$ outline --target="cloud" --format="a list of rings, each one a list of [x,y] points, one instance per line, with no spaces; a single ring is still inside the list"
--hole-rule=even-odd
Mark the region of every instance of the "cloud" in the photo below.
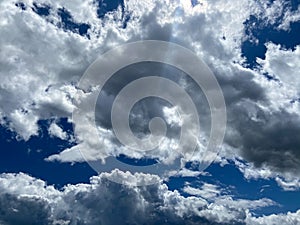
[[[191,195],[200,196],[203,198],[208,199],[216,199],[216,197],[222,193],[220,192],[222,191],[218,190],[218,186],[216,185],[205,183],[204,183],[201,188],[196,188],[188,186],[185,186],[183,190],[185,192]]]
[[[294,51],[287,51],[269,42],[265,60],[257,60],[263,68],[255,70],[243,68],[244,60],[241,56],[241,45],[244,38],[244,23],[253,13],[271,23],[282,14],[289,15],[281,6],[283,1],[277,1],[272,5],[260,4],[255,1],[242,1],[234,3],[227,1],[204,2],[193,7],[189,3],[162,1],[125,1],[124,12],[120,8],[102,18],[97,18],[97,6],[91,1],[84,2],[58,3],[54,1],[40,1],[51,7],[49,17],[38,16],[31,8],[33,1],[23,1],[27,8],[23,10],[8,1],[1,1],[0,29],[2,34],[0,42],[1,86],[0,106],[3,125],[9,124],[10,129],[15,130],[20,137],[27,140],[33,135],[38,135],[37,120],[64,117],[71,118],[71,114],[75,107],[74,102],[86,101],[93,92],[85,92],[74,85],[88,66],[105,50],[128,41],[155,39],[176,42],[191,49],[207,63],[215,74],[224,93],[228,112],[228,127],[225,142],[227,146],[237,149],[236,154],[251,162],[257,167],[266,167],[279,173],[299,175],[299,145],[299,102],[290,103],[298,94],[298,81],[293,79],[297,73],[299,47]],[[140,157],[145,155],[136,153],[129,153],[118,145],[109,126],[102,124],[94,130],[84,125],[84,121],[91,119],[94,115],[88,114],[82,120],[82,124],[74,124],[82,128],[76,137],[77,145],[47,158],[48,161],[75,162],[84,161],[79,151],[87,151],[87,160],[102,159],[112,153],[124,151],[134,157]],[[63,7],[70,12],[74,23],[84,23],[89,25],[88,38],[70,30],[62,29],[58,26],[61,19],[57,13]],[[104,155],[99,154],[89,133],[99,131]],[[277,81],[265,79],[263,72],[274,73],[284,85],[280,85]],[[185,87],[193,95],[202,100],[198,91],[190,84]],[[203,118],[209,114],[206,107],[199,105]],[[113,99],[107,92],[106,101],[108,106]],[[130,16],[124,28],[123,21],[124,14]],[[104,121],[110,113],[103,112]],[[207,121],[203,128],[210,128]],[[161,156],[169,156],[165,150]],[[281,64],[277,64],[279,59],[284,59]],[[165,145],[166,150],[170,150],[170,145]]]
[[[266,57],[264,60],[258,58],[257,60],[260,64],[262,66],[262,70],[274,76],[285,86],[289,87],[291,94],[294,90],[295,98],[299,94],[300,82],[299,77],[297,71],[300,70],[299,66],[300,60],[300,46],[296,46],[294,50],[287,50],[283,49],[280,45],[276,45],[272,43],[267,43],[266,46],[267,48]]]
[[[298,212],[293,213],[289,212],[286,214],[273,214],[268,216],[264,216],[259,218],[256,218],[250,217],[246,219],[248,224],[255,225],[265,225],[284,224],[298,224],[300,221],[299,217],[300,213],[300,210],[296,211]]]
[[[244,159],[254,163],[255,166],[260,167],[267,166],[279,172],[285,173],[290,172],[299,175],[299,164],[300,160],[299,155],[300,138],[298,134],[300,130],[299,122],[299,116],[293,113],[289,113],[284,110],[277,112],[267,112],[256,107],[255,106],[254,116],[251,115],[250,108],[245,105],[244,106],[240,105],[236,112],[238,112],[245,113],[239,115],[244,118],[235,121],[235,127],[241,136],[236,144],[240,144],[241,154]],[[247,115],[245,112],[247,109]]]
[[[57,137],[63,140],[66,140],[68,136],[66,132],[54,122],[50,124],[48,131],[51,137],[52,136]]]
[[[292,173],[288,172],[282,173],[282,171],[280,171],[272,170],[269,166],[265,165],[258,168],[252,163],[247,162],[241,157],[236,158],[233,154],[232,158],[227,159],[225,158],[219,158],[217,162],[221,165],[232,164],[234,164],[238,170],[242,173],[245,179],[250,180],[256,180],[263,179],[267,180],[274,179],[281,188],[286,191],[298,191],[300,187],[300,185],[299,178]]]
[[[292,12],[283,7],[283,1],[274,1],[270,8],[268,4],[244,0],[237,2],[218,0],[213,2],[203,1],[194,7],[187,1],[126,1],[123,9],[119,8],[99,19],[97,13],[97,5],[91,1],[79,1],[59,2],[52,0],[43,0],[38,2],[50,6],[49,16],[41,16],[32,10],[33,1],[29,0],[23,1],[27,10],[23,10],[8,0],[0,2],[0,70],[0,123],[16,132],[18,137],[27,140],[39,133],[38,120],[65,117],[71,119],[72,110],[76,110],[76,103],[87,101],[87,105],[95,87],[88,91],[78,89],[76,84],[88,66],[101,54],[107,50],[120,44],[132,41],[152,39],[176,42],[192,50],[204,60],[214,72],[224,93],[228,114],[228,124],[222,156],[226,159],[236,157],[249,162],[236,164],[247,179],[272,178],[285,190],[299,190],[300,157],[299,96],[299,45],[293,50],[282,49],[278,44],[266,43],[267,50],[265,59],[256,59],[261,68],[253,69],[243,67],[244,59],[241,55],[241,46],[245,36],[244,22],[253,14],[269,24],[275,24],[283,14],[279,29],[289,30],[291,22],[299,20],[298,12]],[[223,193],[220,187],[214,184],[204,184],[200,187],[185,186],[184,191],[193,196],[185,197],[177,191],[171,191],[159,178],[145,174],[132,174],[115,171],[111,173],[104,173],[91,179],[89,184],[66,185],[62,190],[58,190],[42,181],[24,174],[0,174],[0,224],[160,224],[274,224],[278,223],[290,225],[299,223],[299,211],[292,213],[255,217],[251,210],[276,204],[270,199],[249,200],[245,199],[236,199]],[[87,113],[80,124],[73,124],[80,128],[76,138],[77,145],[50,156],[45,160],[65,162],[84,162],[81,152],[86,151],[87,160],[104,159],[111,154],[125,153],[138,159],[145,154],[129,152],[116,141],[108,121],[110,117],[109,107],[120,83],[117,82],[103,93],[104,106],[97,117],[99,124],[95,131],[85,123],[96,115]],[[209,129],[209,112],[203,103],[204,96],[186,79],[177,80],[198,102],[197,106],[203,119],[201,123],[202,128]],[[176,127],[181,123],[172,107],[151,102],[152,113],[161,113],[170,125]],[[63,21],[58,12],[63,8],[67,9],[74,24],[86,24],[90,26],[86,36],[60,25]],[[144,132],[149,118],[149,110],[141,105],[134,110],[132,122],[136,131]],[[61,129],[58,124],[52,123],[49,129],[50,134],[66,140],[69,134]],[[171,137],[156,156],[168,157],[173,142]],[[98,132],[102,143],[100,154],[90,132]],[[177,174],[183,176],[198,176],[199,172],[184,169]],[[135,187],[142,184],[150,180],[158,181],[155,185]],[[268,80],[263,73],[274,75],[277,80]],[[106,178],[119,179],[120,183],[112,183]],[[130,186],[120,185],[124,180],[128,182]],[[201,140],[204,146],[206,138],[205,134]],[[128,18],[125,24],[124,18]]]
[[[247,15],[240,16],[238,9],[230,6],[231,11],[224,10],[225,7],[229,7],[229,5],[217,2],[206,9],[207,16],[201,7],[193,8],[187,5],[180,11],[180,4],[174,3],[162,3],[156,2],[150,6],[133,1],[127,3],[126,10],[132,13],[132,18],[140,18],[141,22],[137,23],[134,19],[128,21],[126,30],[125,31],[129,41],[144,39],[152,39],[169,40],[178,42],[192,49],[195,49],[197,54],[204,56],[205,55],[212,56],[204,59],[210,64],[217,59],[218,63],[239,58],[238,52],[232,52],[239,44],[234,40],[241,40],[237,36],[242,34],[243,25],[241,21],[244,21],[247,17]],[[74,150],[74,156],[78,155],[77,152],[79,148],[90,153],[87,159],[93,159],[97,153],[93,149],[93,140],[86,139],[86,132],[93,128],[87,128],[83,125],[83,129],[78,136],[79,145],[65,151],[57,155],[48,157],[48,160],[73,161],[79,160],[78,157],[72,157],[71,151]],[[103,148],[114,150],[120,148],[111,137],[103,141]],[[224,28],[228,34],[226,45],[222,40],[221,36],[217,31]],[[191,94],[195,96],[199,97],[199,101],[202,100],[194,89],[191,89]],[[234,24],[237,16],[239,16],[240,24]],[[209,114],[204,106],[202,110],[205,115]],[[109,29],[112,25],[105,24],[104,29]],[[245,2],[237,7],[245,7],[248,5]],[[210,21],[212,17],[221,19],[216,21]],[[194,33],[188,31],[194,29],[199,32]],[[103,158],[104,155],[98,154],[98,158]],[[107,122],[107,116],[102,119]],[[230,29],[234,25],[236,30]],[[191,33],[190,37],[184,34]],[[227,18],[224,22],[222,16]],[[154,110],[159,106],[153,106]],[[167,144],[165,149],[170,148]],[[111,95],[107,94],[110,99]],[[104,134],[99,136],[105,137]],[[141,112],[145,113],[145,109]],[[203,123],[207,123],[206,119]],[[170,143],[173,143],[171,138]],[[186,89],[190,88],[188,85]]]
[[[300,189],[300,179],[295,178],[291,177],[293,178],[286,178],[276,177],[276,181],[278,184],[279,185],[286,191],[296,191]]]
[[[251,200],[234,200],[228,196],[224,196],[217,199],[215,195],[207,195],[203,196],[199,193],[199,197],[184,197],[177,191],[169,191],[167,185],[161,182],[148,186],[136,186],[137,183],[143,184],[148,179],[161,179],[159,177],[143,174],[138,174],[134,175],[116,170],[111,173],[105,173],[92,177],[89,184],[85,184],[67,185],[60,190],[48,185],[43,181],[22,173],[16,174],[1,174],[0,179],[0,201],[1,209],[0,220],[5,224],[15,224],[19,223],[36,224],[143,224],[200,224],[226,224],[230,223],[235,224],[246,224],[246,220],[252,221],[267,220],[269,218],[255,218],[250,215],[250,210],[272,205],[275,203],[269,199]],[[206,184],[202,186],[203,192],[211,193],[211,190],[216,190],[220,188],[210,184]],[[110,176],[118,177],[122,180],[127,180],[127,185],[112,182],[108,180]],[[213,203],[210,204],[201,197],[205,197],[210,200],[214,199]],[[289,214],[281,216],[289,216]]]

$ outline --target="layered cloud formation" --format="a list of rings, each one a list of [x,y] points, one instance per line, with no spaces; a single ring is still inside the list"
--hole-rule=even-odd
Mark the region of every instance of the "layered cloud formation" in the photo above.
[[[278,32],[286,32],[293,28],[293,23],[299,20],[299,9],[293,9],[283,1],[277,0],[271,4],[254,1],[193,1],[194,5],[187,1],[126,1],[107,13],[103,13],[94,1],[84,1],[60,2],[48,0],[14,2],[6,0],[0,2],[0,78],[0,125],[7,127],[16,133],[17,138],[27,140],[39,134],[38,121],[56,118],[68,118],[71,122],[71,115],[76,103],[88,98],[94,92],[84,92],[75,85],[90,64],[101,54],[113,47],[127,42],[152,39],[175,42],[190,49],[203,59],[215,74],[223,91],[227,108],[228,124],[223,148],[217,161],[224,163],[232,159],[247,179],[258,178],[275,178],[278,184],[286,190],[297,190],[300,186],[300,139],[299,76],[300,55],[299,44],[295,40],[294,46],[286,46],[275,41],[264,43],[248,31],[251,27],[274,26]],[[277,224],[299,224],[299,212],[255,218],[251,213],[251,209],[276,204],[267,198],[253,201],[232,198],[223,194],[218,187],[211,184],[204,184],[201,190],[187,186],[183,190],[198,197],[184,197],[178,192],[172,192],[160,181],[157,185],[140,188],[111,183],[105,180],[105,176],[129,176],[132,182],[143,182],[143,179],[159,179],[143,175],[135,176],[114,172],[93,177],[90,184],[69,185],[62,190],[57,190],[41,181],[24,174],[1,174],[0,221],[5,224],[21,224],[25,221],[34,224],[52,224],[121,224],[176,224],[225,224]],[[69,162],[74,163],[84,161],[79,151],[87,151],[91,160],[95,159],[94,140],[89,138],[90,127],[86,127],[74,137],[53,121],[49,129],[49,134],[74,143],[73,147],[68,148],[57,154],[48,156],[47,161]],[[104,109],[99,116],[98,130],[103,141],[103,149],[113,152],[122,150],[113,135],[110,124],[104,124],[110,115]],[[245,56],[243,49],[245,42],[265,48],[265,54],[250,64],[250,56]],[[162,112],[170,126],[179,122],[171,107],[165,107]],[[194,96],[202,97],[196,88],[183,82],[183,86]],[[104,95],[105,105],[111,104],[114,95],[108,92]],[[136,111],[137,117],[146,113],[141,106]],[[162,152],[166,155],[171,145],[166,144]],[[208,115],[206,108],[198,106],[203,115]],[[125,152],[134,157],[141,157],[135,153]],[[37,214],[32,214],[28,210],[31,206]],[[116,212],[123,212],[121,217],[114,216]],[[15,202],[11,207],[3,207],[8,203]],[[160,106],[152,104],[153,111]],[[258,18],[253,23],[251,17]]]
[[[188,197],[181,196],[178,191],[169,191],[167,186],[161,182],[159,178],[151,175],[135,174],[135,176],[115,170],[110,174],[105,173],[91,178],[90,184],[79,184],[66,186],[60,191],[51,186],[47,186],[44,182],[24,174],[2,174],[0,180],[1,224],[200,224],[273,224],[280,220],[284,224],[299,224],[299,212],[282,215],[273,215],[257,218],[249,211],[276,204],[269,199],[252,200],[234,199],[228,195],[221,195],[222,189],[215,185],[205,183],[198,190],[186,186],[185,191],[196,196]],[[119,177],[122,181],[126,177],[127,185],[110,182],[107,178],[111,176]],[[150,179],[157,179],[158,184],[137,187],[136,184],[141,185]]]

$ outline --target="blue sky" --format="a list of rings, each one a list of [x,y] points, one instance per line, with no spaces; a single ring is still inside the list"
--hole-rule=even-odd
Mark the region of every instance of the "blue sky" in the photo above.
[[[276,20],[271,22],[261,15],[249,10],[247,18],[238,21],[241,28],[237,28],[236,34],[232,25],[227,27],[217,20],[214,24],[221,24],[206,33],[201,31],[199,37],[193,32],[194,26],[209,30],[209,24],[213,19],[208,17],[213,14],[206,8],[207,11],[201,11],[201,7],[205,7],[206,1],[192,1],[189,10],[199,10],[199,20],[203,18],[203,25],[197,23],[192,14],[184,15],[188,11],[180,1],[169,7],[164,8],[156,0],[151,12],[150,5],[137,6],[146,12],[139,14],[135,5],[117,0],[95,2],[96,11],[92,20],[89,22],[86,16],[77,15],[76,6],[58,3],[56,6],[52,1],[31,2],[29,1],[15,2],[13,10],[7,10],[7,13],[14,13],[17,22],[25,15],[33,21],[30,29],[37,29],[32,35],[40,35],[34,22],[46,24],[52,29],[53,37],[65,35],[62,41],[59,38],[51,43],[46,38],[44,43],[56,46],[56,40],[58,48],[48,54],[46,46],[36,46],[36,51],[32,51],[32,49],[16,51],[14,58],[14,52],[20,46],[35,46],[34,38],[24,39],[24,43],[22,38],[14,40],[10,43],[9,37],[0,41],[0,46],[13,46],[12,57],[25,68],[24,71],[32,71],[33,77],[45,69],[42,63],[33,69],[28,65],[26,56],[39,63],[39,54],[43,57],[61,50],[61,46],[67,46],[59,61],[49,55],[50,67],[45,66],[46,73],[59,74],[58,79],[42,82],[36,86],[50,88],[45,90],[44,96],[56,91],[65,93],[68,104],[78,97],[71,96],[75,91],[77,78],[96,57],[95,56],[117,43],[122,44],[126,38],[128,42],[145,38],[151,39],[157,35],[157,38],[173,37],[172,40],[199,52],[199,55],[207,57],[206,62],[215,73],[224,91],[229,117],[228,127],[229,127],[224,146],[229,149],[222,152],[215,162],[205,170],[205,173],[193,173],[197,175],[171,176],[159,185],[153,186],[154,191],[150,187],[139,191],[146,194],[141,197],[153,203],[162,189],[167,196],[175,196],[177,190],[180,196],[174,202],[195,201],[191,196],[196,196],[200,202],[202,197],[210,204],[216,204],[221,197],[232,198],[232,203],[240,200],[249,200],[250,204],[257,200],[268,203],[258,203],[262,206],[249,208],[252,217],[248,220],[247,210],[243,211],[241,218],[236,221],[228,220],[221,221],[226,224],[258,224],[257,219],[272,215],[288,215],[288,212],[297,213],[300,206],[299,173],[295,173],[299,167],[291,165],[289,169],[279,161],[284,161],[289,154],[295,154],[294,158],[297,163],[300,146],[298,146],[297,134],[282,141],[275,137],[272,139],[267,130],[260,130],[259,126],[255,127],[261,119],[267,122],[270,129],[278,129],[278,136],[290,133],[287,129],[289,128],[278,123],[285,114],[291,119],[296,118],[294,130],[298,131],[297,120],[300,118],[296,99],[300,99],[296,80],[294,84],[285,84],[281,76],[286,76],[275,72],[285,71],[272,69],[272,58],[276,54],[297,54],[297,48],[300,48],[300,1],[269,1],[267,5],[259,1],[253,1],[257,9],[269,10],[273,5],[275,9]],[[0,87],[0,95],[5,101],[0,108],[0,174],[23,173],[46,182],[42,188],[53,185],[67,199],[78,198],[76,194],[70,198],[64,191],[69,189],[65,187],[74,188],[74,190],[80,186],[79,183],[90,184],[91,177],[99,175],[84,161],[77,161],[67,155],[67,158],[62,154],[66,149],[74,149],[79,145],[72,123],[70,121],[70,111],[67,106],[60,109],[59,106],[43,102],[43,94],[35,96],[32,101],[35,103],[23,103],[22,93],[11,92],[5,85]],[[221,224],[218,218],[191,213],[189,210],[187,218],[179,213],[175,215],[160,211],[160,208],[150,208],[163,222],[164,218],[174,221],[169,224],[176,224],[176,218],[192,223],[194,220],[205,221],[210,224]],[[130,196],[135,190],[122,186],[118,187],[103,181],[96,184],[103,188],[101,185],[112,186],[111,190],[116,191],[110,195]],[[259,152],[257,154],[247,152],[253,148],[254,153],[256,144],[253,139],[260,138],[260,132],[262,135],[262,140],[268,139],[261,152],[270,151],[270,159],[265,159]],[[158,12],[162,7],[166,17],[172,15],[179,17],[173,21],[173,33],[167,33],[172,31],[172,23],[159,25]],[[30,121],[22,127],[22,119],[16,122],[15,111],[28,116],[31,112],[38,123],[31,125]],[[240,133],[242,124],[248,123],[239,121],[255,113],[257,121],[249,123],[246,134]],[[55,123],[68,137],[61,138],[50,133],[50,126]],[[234,78],[224,75],[229,72],[222,65],[230,65],[233,77],[237,74],[249,75],[248,78]],[[286,15],[297,15],[292,19],[287,30],[278,28],[283,24]],[[213,195],[211,197],[200,196],[184,190],[200,190]],[[11,72],[22,74],[22,69],[7,69],[3,66],[2,76]],[[4,221],[5,224],[16,224],[9,216],[2,218],[0,213],[0,222]],[[77,221],[67,215],[55,215],[60,220]],[[122,210],[122,201],[111,200],[111,205],[120,204],[120,209],[117,207],[116,214],[121,214],[118,210]],[[190,163],[186,164],[186,169],[197,172],[198,167]],[[289,112],[284,101],[286,98],[290,105],[297,105]],[[15,33],[23,32],[22,25],[13,27]],[[64,60],[70,63],[66,66],[54,66]],[[279,148],[282,148],[282,160],[276,151],[278,142]],[[274,5],[278,3],[281,4],[281,14]],[[130,157],[121,159],[122,162],[132,162]],[[254,87],[258,95],[247,92]],[[282,95],[274,96],[273,89],[278,88],[277,94],[282,93]],[[279,46],[277,53],[269,45]],[[5,65],[4,57],[0,57],[0,65]],[[15,95],[12,99],[7,99],[6,93]],[[181,16],[185,16],[186,24],[180,22]],[[280,181],[293,184],[287,188]],[[173,207],[160,202],[162,208]],[[212,190],[201,190],[209,184]],[[293,56],[297,64],[300,55]],[[247,169],[254,174],[247,177]],[[140,166],[145,162],[141,159],[137,165]],[[133,31],[141,23],[140,30]],[[293,69],[283,57],[281,63],[287,63]],[[8,189],[4,193],[16,193]],[[25,224],[22,216],[19,224]],[[20,197],[24,191],[19,187]],[[102,210],[110,212],[109,206]],[[184,13],[177,15],[179,8]],[[109,175],[100,175],[100,180]],[[227,12],[223,11],[221,6],[220,15]],[[97,46],[92,53],[86,53]],[[33,133],[27,138],[23,135]],[[189,31],[185,38],[182,34]],[[95,10],[92,6],[86,10]],[[222,63],[214,65],[217,60]],[[164,190],[164,184],[168,187],[167,190]],[[174,10],[170,15],[166,12]],[[18,55],[21,52],[27,53],[23,55]],[[31,131],[38,127],[37,132]],[[243,34],[237,29],[243,29]],[[245,109],[243,104],[249,104]],[[52,161],[51,156],[57,157]],[[217,39],[220,42],[214,45]],[[292,161],[289,157],[286,162]],[[125,206],[127,197],[124,197]],[[81,224],[93,224],[94,222]]]

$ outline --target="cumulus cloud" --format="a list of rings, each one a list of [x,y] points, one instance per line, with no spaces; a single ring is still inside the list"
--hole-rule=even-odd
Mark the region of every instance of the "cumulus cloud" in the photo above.
[[[246,200],[241,199],[235,200],[228,196],[220,199],[211,194],[208,195],[203,193],[216,193],[219,188],[217,186],[206,184],[202,186],[202,193],[197,193],[198,197],[184,197],[177,191],[169,191],[167,185],[161,182],[148,186],[136,186],[137,183],[143,184],[149,179],[161,179],[152,175],[140,174],[133,175],[116,170],[111,173],[104,173],[98,176],[92,177],[89,184],[85,184],[67,185],[60,190],[48,185],[43,181],[22,173],[16,174],[2,174],[0,177],[0,200],[1,208],[0,221],[4,224],[13,224],[26,222],[28,224],[200,224],[226,224],[230,223],[237,224],[258,224],[258,221],[273,221],[272,216],[256,218],[251,215],[251,210],[256,209],[275,204],[270,199]],[[122,180],[128,180],[126,185],[108,181],[111,176],[118,177]],[[289,216],[294,214],[279,215],[287,221]],[[215,199],[210,205],[203,197],[210,200]],[[292,223],[286,222],[287,225]]]
[[[298,71],[300,70],[299,66],[300,58],[300,46],[296,46],[295,50],[287,50],[283,49],[280,45],[276,45],[272,43],[267,43],[266,46],[267,47],[266,58],[263,60],[258,58],[258,61],[262,67],[263,71],[275,76],[282,84],[286,86],[290,89],[294,89],[294,94],[299,95],[298,91],[300,87],[299,75]],[[295,98],[298,96],[294,96]]]
[[[66,132],[64,131],[63,130],[63,129],[54,122],[50,124],[48,131],[50,135],[50,136],[54,136],[59,138],[63,140],[66,140],[68,136]]]
[[[300,210],[297,210],[299,211],[293,213],[289,212],[286,214],[273,214],[268,216],[264,216],[259,218],[255,218],[249,217],[246,219],[247,223],[253,225],[266,225],[285,224],[296,224],[300,223],[299,214],[300,216]]]
[[[194,7],[184,1],[125,1],[124,11],[120,8],[101,18],[97,17],[97,6],[91,1],[82,2],[78,1],[59,3],[55,1],[41,1],[40,3],[50,5],[50,13],[48,17],[39,16],[31,8],[33,1],[24,1],[27,10],[22,10],[10,1],[1,1],[0,28],[2,33],[0,41],[1,86],[0,106],[3,125],[8,125],[23,139],[27,140],[33,135],[38,135],[37,120],[55,117],[70,117],[76,102],[86,101],[94,93],[78,89],[75,84],[88,66],[104,51],[119,44],[131,41],[150,39],[166,40],[181,44],[191,49],[207,63],[216,75],[224,94],[228,111],[228,127],[225,141],[227,145],[237,150],[236,154],[253,163],[255,167],[273,169],[280,173],[299,175],[300,158],[299,153],[299,102],[293,100],[298,97],[299,83],[296,78],[298,71],[299,47],[294,51],[287,51],[271,43],[267,45],[266,60],[258,59],[261,69],[247,69],[242,66],[244,60],[241,56],[241,44],[244,39],[244,22],[253,14],[263,18],[271,24],[282,14],[290,16],[282,6],[282,1],[277,1],[270,7],[266,4],[260,4],[255,1],[240,1],[235,3],[228,1],[216,1],[212,3],[204,1]],[[107,155],[99,155],[95,147],[95,140],[91,139],[90,132],[99,132],[102,143],[103,152],[109,154],[122,150],[115,140],[109,125],[101,124],[96,130],[84,125],[85,120],[90,120],[94,115],[88,114],[82,120],[82,124],[74,124],[82,128],[75,138],[78,144],[57,154],[47,157],[48,161],[77,162],[84,161],[79,151],[87,151],[87,160],[102,159]],[[74,23],[84,23],[89,24],[88,37],[59,26],[62,22],[58,12],[62,7],[69,11]],[[264,72],[275,74],[284,85],[282,85],[275,80],[269,80],[262,76]],[[165,112],[170,123],[178,122],[170,110]],[[185,88],[198,98],[198,91],[188,84]],[[113,99],[107,90],[106,102],[108,106]],[[104,111],[102,115],[105,122],[110,114]],[[200,107],[203,116],[209,114],[205,109]],[[130,17],[124,26],[124,14]],[[127,153],[140,158],[143,154]],[[283,21],[296,21],[294,17]],[[171,147],[167,144],[166,149]]]
[[[180,44],[192,50],[206,62],[215,74],[223,91],[228,111],[228,127],[221,155],[225,160],[239,158],[234,162],[247,179],[272,178],[285,190],[299,190],[300,155],[299,75],[299,45],[293,50],[287,50],[273,43],[267,43],[266,59],[257,59],[258,69],[243,68],[244,59],[241,55],[241,46],[246,37],[244,23],[253,14],[272,26],[280,20],[278,29],[289,30],[292,22],[299,20],[299,10],[292,12],[279,0],[274,1],[272,5],[255,1],[200,1],[194,8],[189,1],[143,1],[133,0],[125,1],[124,6],[99,18],[97,12],[97,4],[93,1],[68,1],[40,0],[38,6],[49,6],[49,15],[40,16],[33,10],[34,0],[23,0],[24,9],[11,1],[5,0],[0,2],[0,79],[0,123],[16,132],[18,137],[27,140],[39,133],[38,120],[45,119],[70,118],[78,103],[84,102],[87,106],[97,87],[86,90],[79,89],[76,84],[89,65],[103,52],[120,44],[132,41],[152,39],[170,41]],[[199,188],[187,184],[182,190],[191,197],[185,197],[177,191],[171,191],[158,177],[145,174],[132,174],[116,171],[92,177],[89,184],[66,185],[62,190],[58,190],[42,181],[21,173],[0,175],[0,224],[204,224],[299,224],[299,211],[292,213],[255,217],[252,210],[274,205],[273,201],[265,198],[256,200],[236,199],[228,195],[216,184],[203,183]],[[104,160],[108,155],[124,153],[135,158],[145,157],[145,154],[128,151],[117,142],[111,128],[109,107],[122,83],[130,81],[125,78],[121,81],[113,82],[102,94],[103,103],[98,105],[101,110],[96,116],[97,128],[92,128],[86,123],[95,117],[94,113],[86,113],[79,124],[73,124],[80,128],[75,137],[77,144],[57,154],[48,156],[47,161],[73,162],[92,161],[96,159]],[[168,125],[172,128],[180,126],[182,122],[176,113],[176,107],[151,101],[147,108],[143,103],[134,109],[130,122],[135,133],[148,133],[148,119],[157,114],[165,118]],[[204,130],[210,128],[208,106],[203,104],[205,96],[187,79],[176,79],[194,99],[202,118],[201,125]],[[75,25],[85,24],[88,28],[85,35],[80,34],[79,30],[68,28],[60,15],[62,8],[71,15],[69,19]],[[169,158],[176,132],[171,131],[166,143],[154,156]],[[65,140],[70,136],[54,121],[49,128],[49,134]],[[201,172],[182,169],[176,176],[199,176]],[[90,132],[97,132],[101,141],[101,154]],[[200,141],[204,148],[208,137],[205,132]],[[275,80],[266,79],[265,73],[275,76]],[[142,186],[150,180],[154,185]],[[153,66],[151,72],[161,71]],[[110,179],[120,181],[113,184]]]

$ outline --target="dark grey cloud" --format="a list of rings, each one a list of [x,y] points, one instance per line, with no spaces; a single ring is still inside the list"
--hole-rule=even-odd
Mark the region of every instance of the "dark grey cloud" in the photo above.
[[[40,197],[24,196],[20,197],[15,195],[6,193],[2,193],[0,196],[0,223],[6,225],[23,225],[27,224],[38,225],[46,225],[51,223],[51,209],[46,200],[41,199]]]
[[[268,113],[256,107],[256,111],[254,117],[246,107],[241,106],[236,108],[235,112],[240,116],[233,121],[233,125],[240,135],[231,139],[231,144],[241,149],[241,153],[244,158],[258,167],[267,166],[276,171],[284,173],[286,172],[290,172],[298,176],[300,175],[300,121],[298,115],[290,113],[283,109],[279,112]]]

